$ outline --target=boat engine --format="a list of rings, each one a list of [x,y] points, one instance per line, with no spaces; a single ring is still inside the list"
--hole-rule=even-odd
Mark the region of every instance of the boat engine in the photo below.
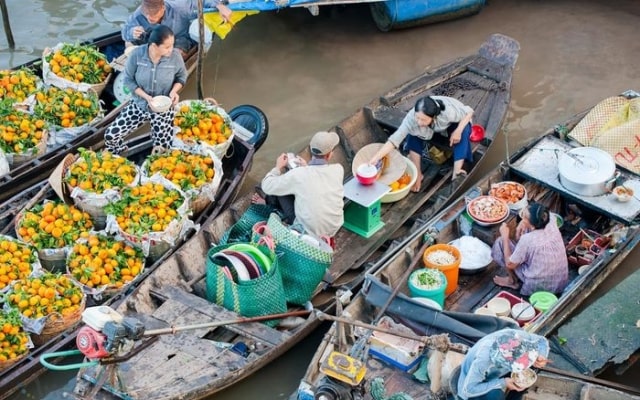
[[[360,361],[347,355],[337,352],[332,352],[325,360],[319,370],[325,375],[316,387],[314,398],[316,400],[360,400],[364,399],[364,386],[363,382],[366,371],[364,364]]]
[[[82,315],[82,320],[86,325],[81,328],[76,338],[76,344],[78,349],[89,359],[103,359],[121,353],[127,344],[131,344],[142,337],[145,329],[143,324],[138,320],[134,318],[124,317],[109,307],[105,306],[87,308]]]

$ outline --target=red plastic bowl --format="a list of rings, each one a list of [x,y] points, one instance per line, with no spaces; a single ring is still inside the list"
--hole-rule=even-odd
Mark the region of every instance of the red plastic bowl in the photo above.
[[[359,182],[364,185],[371,185],[376,181],[377,177],[377,170],[374,166],[367,164],[361,164],[357,169],[356,173],[356,177]]]
[[[485,131],[483,127],[479,125],[472,125],[472,130],[470,136],[470,140],[476,142],[483,140],[485,135]]]

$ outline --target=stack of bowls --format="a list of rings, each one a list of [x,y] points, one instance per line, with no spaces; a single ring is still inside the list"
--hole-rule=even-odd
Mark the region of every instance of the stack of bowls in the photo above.
[[[240,243],[232,245],[227,248],[216,253],[211,256],[212,260],[219,266],[224,274],[231,280],[237,283],[258,278],[270,270],[273,261],[256,246],[249,244]]]
[[[505,317],[509,316],[511,309],[511,304],[508,299],[501,297],[493,297],[486,305],[486,307],[493,312],[499,317]]]

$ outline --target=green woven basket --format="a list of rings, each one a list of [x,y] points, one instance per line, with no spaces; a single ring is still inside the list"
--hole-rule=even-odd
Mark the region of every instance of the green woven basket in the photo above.
[[[219,265],[212,260],[213,255],[231,246],[231,244],[214,246],[208,251],[206,263],[206,295],[208,300],[246,317],[252,317],[273,314],[283,313],[287,311],[287,307],[284,288],[279,265],[279,259],[266,246],[258,246],[259,249],[273,261],[270,270],[260,277],[253,279],[236,283],[228,278],[222,271]],[[267,326],[276,326],[279,320],[265,321]]]
[[[268,220],[267,225],[275,243],[275,250],[279,257],[279,261],[287,302],[293,304],[302,305],[311,299],[313,293],[322,280],[327,270],[331,264],[333,253],[325,251],[302,240],[283,224],[278,216],[272,213]]]
[[[252,204],[243,214],[234,225],[227,230],[223,235],[220,241],[220,244],[243,242],[248,242],[251,240],[252,228],[256,223],[263,221],[267,221],[271,212],[273,211],[273,208],[267,205],[259,204]]]

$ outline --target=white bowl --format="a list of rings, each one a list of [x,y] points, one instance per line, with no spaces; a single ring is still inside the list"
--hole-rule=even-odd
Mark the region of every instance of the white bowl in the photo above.
[[[491,310],[486,307],[480,307],[474,311],[474,314],[481,315],[486,315],[496,317],[497,315]]]
[[[528,368],[519,373],[513,372],[511,375],[512,381],[513,379],[515,385],[523,389],[529,388],[536,382],[537,378],[537,374],[532,369]]]
[[[415,301],[419,302],[431,308],[442,311],[443,310],[441,305],[436,301],[432,299],[424,297],[412,297],[411,299]]]
[[[411,180],[404,188],[394,191],[388,193],[384,195],[381,199],[381,203],[389,203],[398,201],[404,198],[408,195],[410,190],[414,185],[417,180],[417,169],[414,163],[407,157],[403,157],[407,165],[406,171],[411,176]]]
[[[529,321],[535,317],[536,312],[534,307],[530,303],[526,302],[521,302],[513,305],[511,309],[511,317],[515,319],[519,322],[525,322]]]
[[[163,113],[168,111],[171,109],[172,103],[171,99],[167,96],[156,96],[149,102],[149,106],[151,110],[157,113]]]
[[[486,307],[490,310],[494,312],[498,316],[508,316],[511,310],[511,304],[508,299],[501,297],[495,297],[487,302]]]
[[[622,186],[616,186],[612,191],[612,192],[616,199],[620,202],[626,202],[630,201],[633,196],[634,193],[632,189]]]

